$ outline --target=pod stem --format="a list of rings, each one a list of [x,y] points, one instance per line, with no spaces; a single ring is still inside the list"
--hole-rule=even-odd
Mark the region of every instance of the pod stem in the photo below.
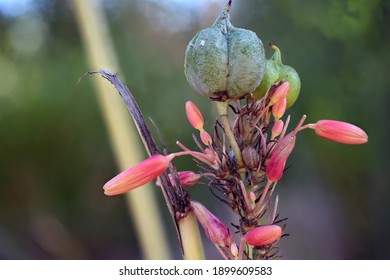
[[[245,169],[241,168],[245,165],[244,164],[240,148],[231,129],[228,117],[228,101],[223,101],[225,102],[216,102],[217,108],[224,130],[235,156],[238,167],[238,170],[237,170],[240,175],[242,180],[246,179],[245,178]]]
[[[276,62],[276,63],[281,65],[282,63],[281,53],[279,48],[271,43],[269,43],[270,47],[275,50],[275,51],[272,57],[271,58],[272,61]]]

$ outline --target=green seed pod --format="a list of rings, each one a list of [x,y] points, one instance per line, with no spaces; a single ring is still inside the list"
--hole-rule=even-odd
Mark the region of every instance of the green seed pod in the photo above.
[[[281,54],[280,49],[273,45],[270,46],[275,50],[275,52],[271,59],[267,60],[266,64],[265,73],[262,81],[260,85],[253,93],[254,99],[259,99],[263,97],[268,93],[272,86],[277,85],[282,82],[286,81],[290,83],[290,87],[289,92],[287,96],[287,108],[291,107],[297,99],[299,95],[301,87],[300,79],[298,73],[291,67],[287,65],[282,65]]]
[[[301,86],[301,82],[298,74],[295,69],[287,65],[282,65],[280,73],[280,77],[282,77],[282,81],[286,81],[290,83],[290,88],[287,97],[287,108],[289,108],[294,104],[298,97],[300,92]]]
[[[276,52],[275,53],[270,59],[266,61],[265,72],[262,80],[259,86],[253,93],[253,95],[255,99],[259,99],[265,96],[273,85],[279,80],[280,63],[278,62],[281,61],[277,59]]]
[[[194,90],[213,99],[221,100],[241,98],[246,94],[252,92],[259,86],[264,74],[265,61],[263,44],[254,32],[240,28],[235,28],[230,21],[230,2],[224,11],[221,12],[212,27],[203,30],[196,34],[194,38],[188,44],[185,56],[185,74],[188,82]]]

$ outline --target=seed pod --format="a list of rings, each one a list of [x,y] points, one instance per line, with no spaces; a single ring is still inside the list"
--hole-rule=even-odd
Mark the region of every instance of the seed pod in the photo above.
[[[253,95],[255,99],[259,99],[265,96],[269,91],[273,85],[278,82],[280,66],[278,62],[277,62],[275,58],[276,52],[275,53],[270,59],[266,61],[265,70],[265,72],[262,80],[259,86],[253,93]]]
[[[290,87],[289,92],[287,96],[287,108],[291,107],[294,103],[298,97],[301,88],[301,84],[299,76],[297,72],[291,67],[287,65],[282,65],[281,54],[280,49],[273,45],[270,46],[275,50],[275,52],[271,59],[267,60],[265,70],[264,76],[260,85],[253,93],[254,99],[259,99],[263,97],[268,93],[272,86],[277,85],[281,83],[286,81],[290,83]]]
[[[287,108],[291,107],[294,104],[298,97],[300,92],[301,86],[301,82],[298,73],[291,67],[287,65],[282,65],[280,73],[280,77],[282,77],[282,81],[286,81],[290,83],[290,87],[289,92],[287,96]]]
[[[242,154],[243,160],[246,166],[251,169],[255,169],[258,167],[260,159],[259,153],[256,149],[251,146],[247,146],[242,150]]]
[[[188,82],[194,90],[213,99],[222,100],[227,98],[232,99],[241,98],[246,94],[254,91],[259,85],[264,75],[265,61],[263,44],[254,32],[240,28],[235,28],[230,21],[230,1],[225,10],[221,12],[212,27],[200,31],[188,44],[185,56],[185,74]]]

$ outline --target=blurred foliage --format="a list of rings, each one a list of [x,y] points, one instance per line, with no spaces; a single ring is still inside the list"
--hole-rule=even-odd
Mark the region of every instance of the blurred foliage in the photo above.
[[[293,164],[276,189],[280,196],[280,215],[289,218],[286,229],[290,236],[280,241],[281,252],[290,259],[390,259],[390,246],[387,241],[390,229],[387,219],[390,214],[389,199],[388,145],[389,129],[385,115],[389,101],[390,80],[387,76],[390,60],[390,4],[384,0],[331,0],[327,1],[279,0],[234,0],[231,19],[235,25],[254,30],[266,44],[270,41],[281,49],[284,63],[292,66],[299,72],[302,82],[301,96],[290,111],[293,126],[304,113],[312,123],[319,119],[339,119],[353,123],[365,129],[369,136],[368,144],[361,146],[346,146],[319,139],[311,132],[303,132],[298,138],[296,149],[288,163]],[[31,9],[17,16],[5,13],[0,6],[0,259],[112,259],[121,258],[136,259],[140,257],[131,222],[128,218],[123,197],[104,197],[101,186],[117,172],[104,126],[90,81],[76,82],[87,70],[86,59],[72,11],[67,1],[35,0]],[[191,129],[185,117],[184,102],[191,98],[206,115],[206,127],[211,128],[216,115],[207,99],[194,93],[186,83],[183,71],[183,62],[186,45],[197,31],[210,25],[226,1],[200,1],[192,7],[178,1],[116,0],[102,2],[105,6],[124,76],[145,115],[154,119],[170,149],[176,150],[175,140],[194,147]],[[231,213],[224,207],[215,207],[216,202],[204,185],[191,189],[194,198],[203,202],[225,221],[229,221]],[[173,248],[180,259],[172,221],[165,212],[167,228],[171,233]],[[177,162],[179,169],[193,168],[193,162],[180,158]],[[207,256],[218,258],[212,247]],[[266,47],[267,58],[272,55],[272,50]],[[161,199],[162,212],[167,211]]]

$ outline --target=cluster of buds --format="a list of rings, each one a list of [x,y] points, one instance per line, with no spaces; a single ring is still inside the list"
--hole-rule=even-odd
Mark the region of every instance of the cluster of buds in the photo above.
[[[284,115],[285,105],[279,106],[284,110],[273,109],[281,103],[284,105],[289,86],[288,82],[284,82],[272,90],[267,96],[260,100],[253,100],[249,95],[244,106],[236,100],[234,109],[235,117],[231,126],[222,128],[218,119],[215,124],[213,138],[204,128],[204,121],[202,113],[192,101],[188,101],[185,106],[187,117],[190,123],[200,134],[201,142],[194,136],[198,149],[192,151],[178,141],[177,145],[183,150],[165,155],[155,155],[124,171],[105,184],[103,188],[106,195],[115,195],[124,193],[158,178],[162,173],[167,171],[169,164],[175,157],[187,155],[192,156],[200,169],[197,173],[193,171],[181,171],[176,173],[181,186],[194,186],[204,177],[203,183],[208,184],[214,194],[240,216],[240,223],[234,227],[239,234],[240,242],[236,242],[231,230],[199,202],[192,201],[191,205],[197,218],[204,229],[206,235],[217,248],[225,259],[241,259],[245,257],[263,259],[275,256],[276,252],[274,245],[283,235],[283,225],[278,225],[277,201],[272,207],[272,195],[278,182],[284,174],[286,163],[294,148],[298,132],[307,129],[312,129],[320,137],[347,144],[364,144],[368,138],[365,132],[352,124],[333,120],[321,120],[315,123],[304,124],[306,116],[303,116],[296,126],[291,132],[287,133],[290,117],[284,122],[280,119]],[[232,133],[239,150],[235,150],[224,141],[228,133]],[[243,163],[237,163],[237,155],[242,155]],[[168,174],[172,185],[176,184],[172,174]],[[251,247],[252,256],[248,256],[248,247]],[[156,185],[160,185],[159,179]]]

